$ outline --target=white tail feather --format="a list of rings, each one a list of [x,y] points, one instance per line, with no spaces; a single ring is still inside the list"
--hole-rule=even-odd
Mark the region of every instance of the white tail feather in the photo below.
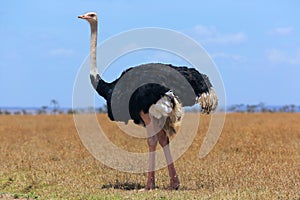
[[[218,105],[218,98],[213,88],[211,87],[207,93],[202,93],[197,99],[197,100],[200,105],[202,109],[202,113],[206,113],[208,114],[215,111]]]

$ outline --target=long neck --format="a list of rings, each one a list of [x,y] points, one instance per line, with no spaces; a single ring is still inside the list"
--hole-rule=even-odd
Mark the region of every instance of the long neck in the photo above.
[[[90,49],[90,75],[96,77],[97,77],[97,74],[99,74],[97,68],[97,63],[96,59],[97,55],[97,22],[93,22],[95,23],[91,23],[91,32]]]
[[[110,84],[101,79],[97,69],[97,63],[96,59],[97,55],[97,22],[93,22],[90,26],[91,26],[91,32],[90,51],[90,76],[91,82],[94,88],[98,93],[100,95],[103,97],[107,100],[110,94],[111,88]]]
[[[92,22],[94,23],[90,23],[91,31],[90,49],[90,76],[91,82],[95,90],[97,90],[98,84],[101,79],[101,78],[98,72],[97,67],[97,59],[96,61],[97,53],[97,22]]]

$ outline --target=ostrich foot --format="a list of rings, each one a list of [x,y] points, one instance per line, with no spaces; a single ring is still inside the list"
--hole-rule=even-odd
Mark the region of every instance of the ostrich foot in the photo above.
[[[152,190],[156,189],[155,183],[155,179],[152,177],[149,178],[149,176],[145,187],[139,190],[139,192],[149,191]],[[151,174],[150,175],[151,177]]]
[[[152,179],[149,180],[149,178],[145,187],[145,190],[152,190],[156,188],[155,183],[156,182]]]
[[[170,185],[168,189],[171,190],[178,190],[180,186],[180,182],[179,179],[177,175],[176,175],[170,179]]]

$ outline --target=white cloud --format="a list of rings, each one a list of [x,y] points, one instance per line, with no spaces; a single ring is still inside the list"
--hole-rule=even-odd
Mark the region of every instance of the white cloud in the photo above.
[[[210,26],[196,25],[193,30],[198,37],[200,37],[200,41],[207,44],[223,44],[221,45],[228,44],[239,44],[244,42],[247,40],[247,36],[245,33],[241,32],[227,34],[223,34],[219,32],[215,26]]]
[[[221,52],[217,53],[211,54],[212,58],[215,59],[227,59],[232,60],[236,62],[243,62],[247,60],[248,59],[244,56],[233,54],[229,54],[224,52]]]
[[[281,64],[285,64],[296,65],[300,64],[300,49],[294,50],[294,52],[288,52],[278,49],[272,48],[274,49],[268,49],[266,52],[266,56],[269,61],[273,63]]]
[[[75,53],[74,49],[62,48],[56,48],[58,49],[54,49],[49,52],[50,55],[53,56],[64,56],[62,57],[71,56],[75,54]]]
[[[210,37],[214,35],[217,35],[217,32],[216,27],[212,26],[207,27],[202,25],[196,25],[194,28],[194,30],[198,35],[203,36],[208,36]]]
[[[245,34],[241,32],[233,34],[232,34],[220,36],[221,37],[216,38],[216,43],[223,44],[229,44],[227,43],[234,44],[239,44],[245,41],[247,38]]]
[[[278,27],[269,31],[268,33],[269,35],[282,36],[286,36],[292,34],[294,30],[294,28],[289,26],[290,27]]]

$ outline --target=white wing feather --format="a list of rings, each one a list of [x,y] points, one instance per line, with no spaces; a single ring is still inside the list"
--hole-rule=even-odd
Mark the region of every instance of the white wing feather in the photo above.
[[[172,103],[171,103],[169,98],[165,96],[158,100],[157,103],[152,105],[149,109],[149,114],[158,119],[162,118],[163,116],[167,117],[172,111]]]
[[[149,110],[149,114],[151,118],[156,118],[152,120],[157,122],[155,123],[161,128],[159,129],[163,129],[170,135],[175,134],[176,132],[175,127],[179,126],[183,115],[183,111],[181,103],[179,102],[178,97],[175,96],[172,91],[168,91],[165,95],[154,104],[150,106]]]

